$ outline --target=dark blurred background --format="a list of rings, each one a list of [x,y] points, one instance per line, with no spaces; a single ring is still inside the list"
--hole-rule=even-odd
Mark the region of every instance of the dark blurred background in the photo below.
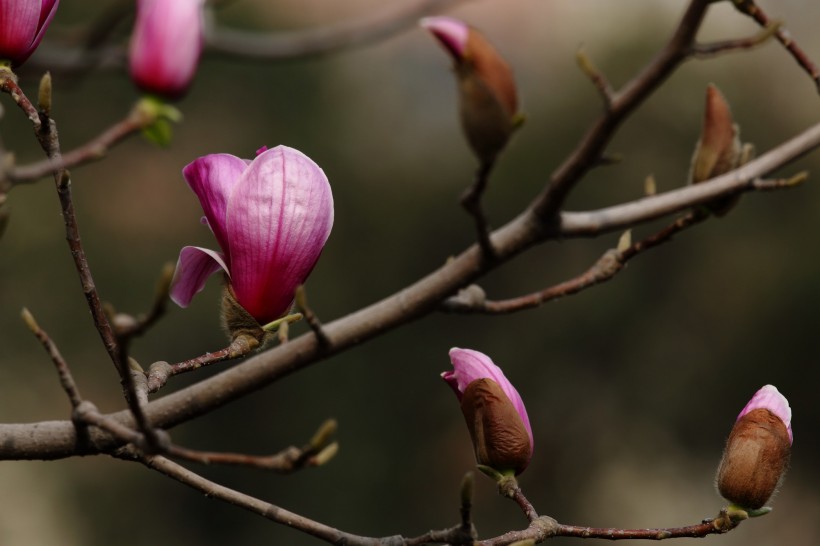
[[[454,397],[437,375],[450,367],[447,352],[452,345],[482,350],[504,368],[527,404],[535,435],[535,457],[520,483],[538,510],[565,523],[627,527],[687,525],[716,514],[724,502],[713,489],[714,470],[736,414],[761,385],[774,383],[792,402],[795,440],[792,467],[770,514],[711,542],[729,545],[820,544],[818,358],[820,312],[820,154],[816,153],[775,174],[787,176],[808,168],[814,178],[793,191],[745,195],[737,209],[637,258],[614,281],[530,311],[504,317],[433,315],[302,371],[172,432],[175,440],[189,447],[264,454],[304,442],[328,416],[339,420],[340,453],[329,465],[282,477],[244,468],[194,468],[213,480],[355,534],[411,536],[457,523],[459,481],[474,465],[469,439]],[[170,149],[159,149],[136,137],[113,149],[104,161],[73,170],[76,206],[91,266],[102,297],[128,313],[147,310],[159,271],[185,244],[216,246],[179,171],[199,155],[221,151],[248,158],[262,145],[288,144],[305,152],[326,171],[334,191],[337,224],[308,286],[312,306],[328,322],[397,291],[472,243],[473,226],[456,199],[470,180],[475,165],[457,125],[455,84],[444,52],[427,33],[413,27],[375,45],[305,60],[254,62],[206,51],[194,87],[178,107],[186,114]],[[514,65],[528,122],[504,154],[485,198],[493,225],[502,225],[531,200],[602,108],[596,91],[576,67],[574,53],[581,44],[617,87],[643,66],[668,38],[686,2],[486,0],[465,3],[449,12],[481,28]],[[50,462],[0,463],[0,544],[45,546],[320,544],[317,540],[197,493],[140,466],[100,456]],[[56,196],[49,180],[11,192],[11,222],[0,244],[0,421],[19,422],[69,418],[69,407],[49,360],[18,317],[26,305],[59,345],[86,396],[107,412],[123,408],[118,381],[94,330],[66,247]],[[700,125],[706,85],[715,82],[730,102],[745,139],[764,152],[819,120],[820,99],[810,79],[774,41],[755,50],[685,63],[621,130],[608,149],[624,161],[592,172],[569,200],[570,210],[590,209],[638,198],[646,176],[654,173],[660,192],[683,185]],[[65,149],[75,148],[124,115],[138,96],[123,68],[76,78],[54,73],[54,110]],[[582,272],[618,240],[615,233],[592,240],[567,240],[538,247],[481,281],[491,297],[504,298],[539,289]],[[134,356],[146,366],[156,360],[180,361],[226,345],[217,318],[219,283],[214,279],[186,311],[176,307],[134,347]],[[215,11],[218,22],[255,30],[287,30],[322,25],[384,7],[379,1],[236,0]],[[815,0],[760,2],[820,63],[820,11]],[[478,475],[474,516],[482,538],[527,524],[515,506],[497,495],[491,482]],[[21,164],[41,158],[26,121],[3,96],[2,138]],[[700,39],[718,40],[755,34],[757,27],[724,2],[712,7]],[[46,40],[70,36],[114,0],[63,2]],[[169,392],[225,368],[224,364],[170,381]],[[40,69],[34,58],[21,84],[34,97]],[[637,238],[660,224],[636,228]],[[115,35],[127,40],[128,22]]]

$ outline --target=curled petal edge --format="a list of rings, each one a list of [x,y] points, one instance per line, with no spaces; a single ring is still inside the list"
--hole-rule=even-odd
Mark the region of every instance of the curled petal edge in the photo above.
[[[189,305],[194,296],[203,289],[208,277],[221,269],[230,274],[222,254],[212,250],[199,247],[187,246],[181,250],[170,288],[170,299],[184,309]]]

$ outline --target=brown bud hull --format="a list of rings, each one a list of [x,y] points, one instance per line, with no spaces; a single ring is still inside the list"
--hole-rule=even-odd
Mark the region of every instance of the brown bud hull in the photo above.
[[[520,473],[527,467],[531,454],[529,435],[521,418],[512,403],[497,383],[489,379],[480,379],[470,383],[464,392],[461,402],[461,406],[474,446],[476,458],[479,464],[488,466],[498,471],[514,470],[516,475]]]
[[[766,409],[756,409],[745,415],[737,421],[729,437],[717,475],[717,486],[723,497],[742,508],[755,509],[763,507],[775,490],[788,465],[791,447],[787,429],[782,420]]]

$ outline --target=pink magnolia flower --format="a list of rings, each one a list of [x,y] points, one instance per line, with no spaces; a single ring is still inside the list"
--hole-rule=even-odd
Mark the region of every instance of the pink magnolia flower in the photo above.
[[[502,371],[487,355],[474,350],[454,348],[448,353],[455,370],[443,372],[441,376],[451,387],[459,399],[473,442],[477,460],[480,464],[491,467],[500,472],[513,471],[517,474],[521,473],[528,465],[533,453],[534,445],[531,425],[523,402],[518,392],[505,376]]]
[[[203,18],[202,11],[205,0],[137,0],[137,16],[129,51],[131,76],[136,85],[145,91],[171,99],[177,99],[184,95],[190,85],[196,70],[203,43]]]
[[[789,462],[793,438],[791,424],[791,409],[785,397],[773,385],[766,385],[757,391],[740,413],[731,432],[718,470],[716,482],[722,496],[741,508],[748,510],[758,510],[768,501],[782,479]]]
[[[282,145],[271,149],[261,149],[254,161],[244,160],[228,154],[212,154],[197,159],[183,169],[184,178],[200,200],[205,215],[203,220],[213,231],[222,252],[188,246],[181,250],[171,289],[171,299],[182,307],[187,307],[194,295],[202,289],[208,277],[221,269],[225,272],[237,302],[262,325],[281,317],[288,311],[293,301],[295,288],[304,282],[316,263],[332,228],[334,213],[331,189],[324,172],[309,158],[297,150]]]
[[[59,0],[1,0],[0,5],[0,60],[10,61],[13,66],[18,66],[28,59],[40,43],[58,7]]]

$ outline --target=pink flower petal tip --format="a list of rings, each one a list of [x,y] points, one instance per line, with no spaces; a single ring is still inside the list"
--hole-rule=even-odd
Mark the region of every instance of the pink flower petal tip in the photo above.
[[[781,394],[775,386],[771,385],[765,385],[754,394],[752,398],[743,409],[738,416],[739,419],[750,412],[757,409],[767,409],[781,420],[787,428],[790,442],[794,441],[791,424],[792,412],[787,399]]]
[[[441,16],[423,18],[419,21],[420,26],[431,32],[454,57],[459,58],[463,56],[468,42],[470,27],[462,21],[451,17]]]

